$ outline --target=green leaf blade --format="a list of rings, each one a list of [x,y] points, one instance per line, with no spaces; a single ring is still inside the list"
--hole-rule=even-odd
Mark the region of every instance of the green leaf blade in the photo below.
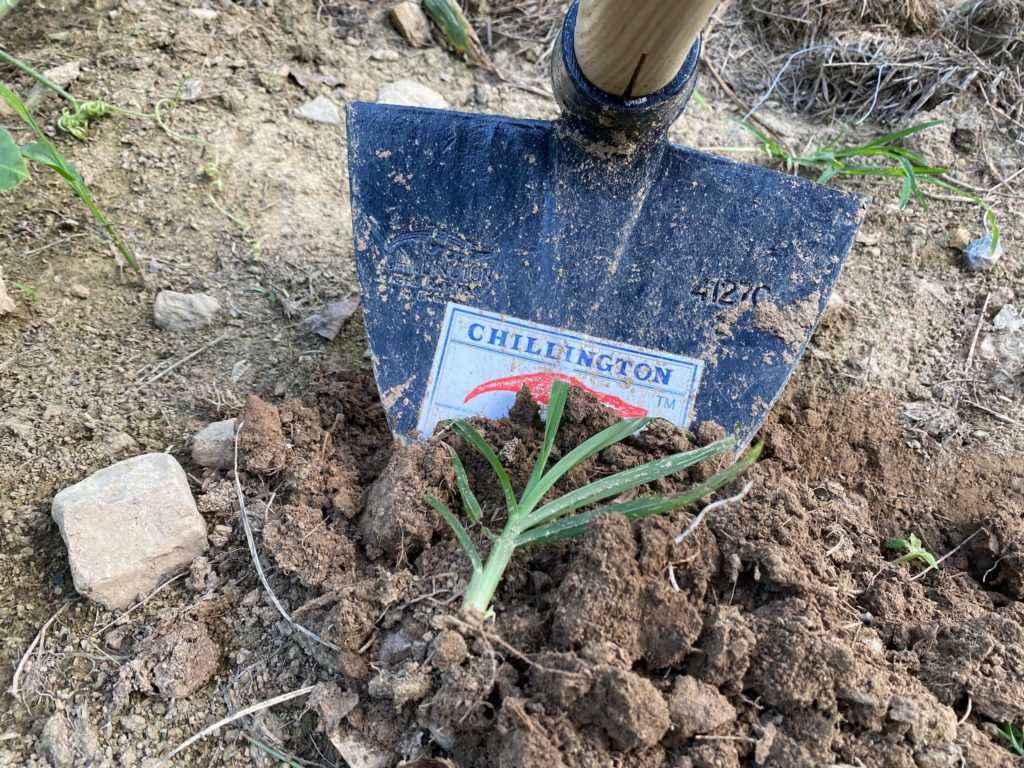
[[[540,480],[546,467],[563,414],[569,388],[566,382],[557,379],[553,381],[550,393],[545,425],[544,439],[533,470],[524,490],[524,495],[528,494],[531,488]]]
[[[671,512],[693,504],[734,480],[755,462],[764,447],[760,444],[753,448],[741,459],[731,466],[721,471],[708,480],[685,493],[673,496],[654,496],[601,506],[586,512],[559,519],[521,534],[517,539],[517,546],[544,544],[580,535],[594,518],[604,514],[621,514],[631,521]]]
[[[483,564],[478,550],[463,525],[445,504],[432,495],[428,495],[423,498],[434,509],[439,513],[452,530],[460,544],[470,559],[473,565],[474,573],[483,570]]]
[[[567,454],[530,489],[529,493],[524,493],[520,503],[520,509],[523,515],[528,515],[555,483],[569,471],[606,448],[634,434],[658,417],[640,417],[640,418],[621,420],[583,442]]]
[[[0,125],[0,191],[13,190],[29,178],[29,174],[20,149],[7,129]]]
[[[699,448],[652,461],[638,467],[615,474],[584,486],[548,503],[531,513],[523,523],[527,529],[561,517],[587,505],[601,501],[675,473],[715,456],[732,447],[735,443],[734,438],[728,437]]]
[[[508,474],[495,453],[476,429],[467,422],[462,420],[458,420],[451,423],[451,430],[465,440],[489,463],[499,480],[503,493],[510,517],[515,518],[518,512],[518,504]]]
[[[479,523],[482,518],[482,508],[477,498],[469,486],[467,474],[457,452],[452,447],[447,446],[452,460],[456,477],[456,481],[464,506],[467,516],[475,523]]]

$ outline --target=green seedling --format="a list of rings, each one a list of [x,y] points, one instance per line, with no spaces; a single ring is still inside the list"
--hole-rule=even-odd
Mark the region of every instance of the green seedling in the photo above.
[[[205,156],[201,171],[208,184],[207,198],[215,209],[241,230],[242,241],[250,248],[253,261],[261,260],[260,242],[252,236],[252,225],[232,212],[219,201],[218,196],[224,189],[224,182],[221,176],[219,147],[201,137],[176,132],[167,122],[167,113],[179,104],[181,86],[172,98],[162,98],[155,103],[151,114],[121,107],[104,101],[78,99],[67,91],[33,68],[0,48],[0,61],[4,61],[30,76],[65,100],[71,108],[65,108],[57,122],[58,128],[79,139],[85,139],[94,121],[105,115],[119,114],[154,122],[168,137],[175,141],[199,147]],[[129,263],[135,265],[130,258]]]
[[[817,171],[817,183],[824,184],[837,176],[878,176],[902,178],[899,209],[904,209],[913,197],[926,211],[929,205],[920,185],[928,184],[938,187],[979,205],[984,209],[986,220],[992,232],[990,253],[994,253],[999,246],[999,227],[993,210],[986,201],[942,177],[949,172],[947,168],[931,166],[921,155],[899,143],[904,138],[940,125],[943,121],[927,121],[893,132],[861,145],[837,147],[846,134],[842,131],[830,141],[807,153],[795,153],[769,136],[767,132],[745,121],[738,124],[752,134],[768,157],[782,165],[790,172],[798,172],[802,169]]]
[[[0,84],[0,98],[7,102],[24,123],[29,126],[38,140],[20,147],[6,129],[0,126],[0,191],[12,190],[28,179],[29,175],[25,160],[29,160],[52,169],[65,181],[85,205],[127,263],[141,276],[142,272],[133,252],[96,202],[88,186],[78,171],[56,148],[47,138],[19,97],[5,85]]]
[[[1024,757],[1024,730],[1006,721],[1000,728],[1000,733],[1007,742],[1007,748]]]
[[[914,534],[910,534],[908,538],[896,538],[890,539],[884,542],[883,546],[888,549],[899,550],[905,550],[907,552],[892,562],[899,563],[908,562],[916,560],[920,560],[924,562],[931,568],[937,568],[937,563],[935,557],[928,551],[923,548],[921,540]]]
[[[500,459],[476,429],[464,420],[451,421],[448,427],[480,454],[492,468],[502,489],[508,520],[499,536],[484,526],[483,533],[492,543],[486,564],[459,518],[442,502],[429,494],[424,500],[445,519],[472,563],[472,575],[462,605],[463,614],[480,619],[494,614],[489,610],[493,596],[517,548],[544,544],[580,535],[597,516],[619,513],[631,521],[680,509],[693,504],[736,478],[759,457],[761,444],[749,451],[742,459],[686,493],[673,496],[648,496],[579,510],[667,476],[731,449],[736,442],[731,437],[603,478],[542,504],[542,500],[564,475],[593,456],[643,429],[656,418],[648,417],[621,420],[578,445],[548,469],[547,465],[566,402],[568,384],[556,380],[551,388],[543,441],[532,473],[518,498]],[[483,510],[469,483],[463,464],[454,448],[449,449],[464,510],[471,522],[482,526]]]
[[[139,112],[102,101],[78,99],[45,76],[0,47],[0,59],[30,76],[42,85],[50,89],[68,102],[69,108],[64,109],[57,123],[59,128],[79,139],[84,139],[94,121],[108,114],[121,114],[142,119],[153,120],[157,117],[153,114]]]

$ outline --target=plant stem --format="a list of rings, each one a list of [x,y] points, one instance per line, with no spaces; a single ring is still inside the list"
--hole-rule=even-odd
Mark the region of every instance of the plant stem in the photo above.
[[[49,88],[70,102],[72,106],[77,108],[78,100],[65,90],[25,63],[7,53],[3,48],[0,48],[0,59],[31,76],[43,85]]]
[[[481,620],[488,615],[491,601],[516,549],[516,539],[519,533],[518,529],[510,523],[505,528],[493,545],[483,569],[474,572],[464,597],[462,608],[463,613]]]

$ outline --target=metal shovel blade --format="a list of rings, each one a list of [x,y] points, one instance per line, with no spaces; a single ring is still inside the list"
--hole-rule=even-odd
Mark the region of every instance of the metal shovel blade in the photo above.
[[[569,119],[548,122],[353,102],[348,107],[348,139],[355,247],[365,321],[379,389],[394,433],[426,439],[441,419],[476,415],[503,416],[524,384],[543,403],[555,377],[583,386],[623,416],[661,415],[684,427],[711,419],[734,433],[745,446],[782,390],[821,316],[862,217],[863,199],[797,178],[668,143],[661,134],[651,141],[601,143],[599,135],[581,134]]]

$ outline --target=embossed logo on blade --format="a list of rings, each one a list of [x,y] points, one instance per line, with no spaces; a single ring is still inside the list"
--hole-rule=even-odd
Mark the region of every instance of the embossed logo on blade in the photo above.
[[[507,414],[521,388],[525,385],[538,402],[547,403],[554,380],[562,380],[586,390],[624,419],[647,415],[660,416],[684,427],[689,425],[703,367],[700,360],[563,330],[454,303],[448,304],[418,424],[421,437],[429,436],[439,421],[481,415],[497,419]]]

